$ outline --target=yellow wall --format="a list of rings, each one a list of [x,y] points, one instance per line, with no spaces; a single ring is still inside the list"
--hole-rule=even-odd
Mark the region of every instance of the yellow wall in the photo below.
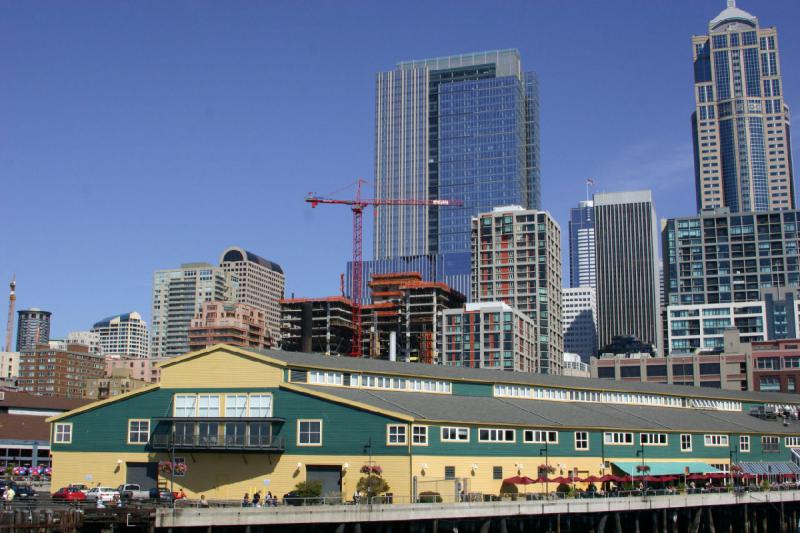
[[[277,387],[281,381],[282,375],[282,369],[256,358],[250,357],[237,352],[218,349],[218,350],[181,361],[162,368],[161,373],[160,383],[163,388],[190,388],[219,387],[224,377],[224,384],[240,387]]]
[[[53,492],[70,484],[84,484],[91,487],[98,486],[116,487],[126,482],[126,462],[148,462],[150,456],[146,453],[96,452],[68,452],[60,451],[52,455],[53,469],[51,486]],[[91,476],[91,480],[87,480],[87,475]]]

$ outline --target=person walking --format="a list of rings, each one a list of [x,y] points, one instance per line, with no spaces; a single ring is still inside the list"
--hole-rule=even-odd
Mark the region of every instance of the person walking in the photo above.
[[[6,506],[10,508],[11,505],[16,494],[12,486],[8,485],[3,496]]]
[[[261,497],[260,490],[254,494],[252,501],[254,507],[261,507]]]
[[[243,497],[242,503],[242,507],[250,507],[250,501],[249,494],[247,493],[245,493]]]

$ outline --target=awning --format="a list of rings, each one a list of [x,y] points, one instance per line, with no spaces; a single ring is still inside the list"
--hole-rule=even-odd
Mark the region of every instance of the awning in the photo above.
[[[800,474],[800,467],[791,462],[742,462],[737,463],[744,473],[762,476],[763,475],[782,475],[791,474],[795,475]]]
[[[686,473],[686,468],[689,467],[689,473],[714,473],[721,472],[707,463],[699,462],[644,462],[645,465],[651,467],[648,471],[642,472],[636,469],[644,463],[639,462],[612,462],[614,466],[626,474],[634,476],[643,475],[659,476],[662,475],[682,475]]]

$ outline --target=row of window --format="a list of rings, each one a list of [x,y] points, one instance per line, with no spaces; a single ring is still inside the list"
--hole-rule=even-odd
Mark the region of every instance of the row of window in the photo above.
[[[494,386],[494,396],[499,397],[599,403],[677,407],[684,407],[730,411],[742,411],[741,402],[721,400],[708,400],[686,399],[678,397],[635,393],[586,391],[498,384]]]
[[[250,394],[236,393],[222,395],[218,394],[201,394],[175,394],[174,399],[174,407],[173,412],[175,417],[220,417],[223,411],[220,402],[224,396],[224,417],[272,417],[272,395],[265,393],[254,393]]]
[[[450,394],[452,390],[451,382],[439,380],[364,374],[348,374],[334,371],[308,370],[307,383],[319,385],[344,386],[369,388],[387,390]]]

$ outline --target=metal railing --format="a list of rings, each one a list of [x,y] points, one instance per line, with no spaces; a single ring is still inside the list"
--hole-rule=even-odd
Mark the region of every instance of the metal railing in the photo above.
[[[172,449],[179,450],[191,449],[196,450],[250,450],[285,451],[285,437],[259,436],[227,435],[223,436],[209,435],[191,435],[187,436],[169,435],[157,435],[152,436],[150,444],[153,449],[167,451]]]

